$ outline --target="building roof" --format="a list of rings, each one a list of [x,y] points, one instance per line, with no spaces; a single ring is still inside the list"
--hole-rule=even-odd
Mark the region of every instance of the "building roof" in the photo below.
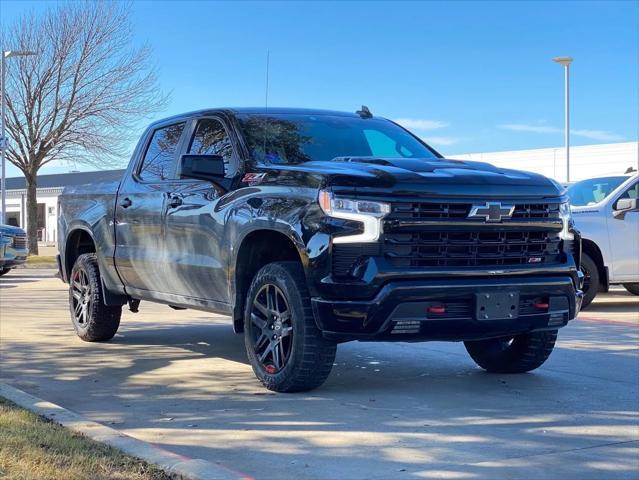
[[[58,174],[39,175],[37,182],[38,188],[61,188],[69,186],[118,180],[122,179],[125,169],[118,169],[116,170],[107,170]],[[22,190],[26,188],[26,182],[24,177],[14,177],[6,179],[6,185],[7,191],[12,190]]]

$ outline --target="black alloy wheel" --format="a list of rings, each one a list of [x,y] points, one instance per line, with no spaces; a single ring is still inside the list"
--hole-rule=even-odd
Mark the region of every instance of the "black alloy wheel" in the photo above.
[[[270,390],[278,392],[295,392],[306,391],[319,387],[328,378],[334,362],[337,343],[324,337],[317,325],[313,315],[311,301],[301,263],[292,261],[270,263],[264,266],[255,274],[247,293],[243,319],[244,331],[244,340],[248,359],[256,376],[263,385]]]
[[[122,307],[118,305],[106,305],[101,280],[96,253],[81,254],[75,262],[70,274],[69,295],[69,307],[73,326],[76,333],[82,340],[90,342],[110,340],[117,332],[120,322]]]
[[[71,295],[72,303],[71,307],[74,324],[81,329],[86,329],[89,323],[89,317],[91,309],[92,299],[92,290],[87,272],[83,269],[76,269],[71,280]]]
[[[251,323],[250,332],[254,351],[259,362],[266,373],[271,374],[279,373],[286,365],[291,355],[293,338],[293,329],[291,321],[291,310],[285,295],[277,285],[267,284],[262,286],[254,300],[251,312]]]

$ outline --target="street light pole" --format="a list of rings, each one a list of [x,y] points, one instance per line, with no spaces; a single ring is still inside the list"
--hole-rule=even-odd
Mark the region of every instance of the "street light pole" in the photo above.
[[[571,57],[555,57],[552,61],[564,65],[564,74],[565,79],[564,86],[565,108],[565,130],[564,134],[565,138],[566,172],[566,183],[570,182],[570,117],[569,108],[569,67],[573,60]]]
[[[1,71],[0,74],[1,80],[0,93],[1,113],[0,111],[1,121],[0,143],[1,167],[1,179],[0,183],[1,195],[1,203],[0,224],[6,223],[6,156],[5,151],[8,146],[8,140],[5,134],[5,119],[6,87],[6,72],[7,64],[6,59],[11,57],[20,56],[26,56],[35,55],[35,52],[27,51],[4,51],[3,49],[0,62]]]
[[[3,50],[1,58],[1,70],[0,74],[1,78],[1,128],[0,139],[1,171],[1,209],[0,224],[6,224],[6,167],[5,150],[7,147],[7,141],[5,137],[5,92],[6,66],[5,53]]]

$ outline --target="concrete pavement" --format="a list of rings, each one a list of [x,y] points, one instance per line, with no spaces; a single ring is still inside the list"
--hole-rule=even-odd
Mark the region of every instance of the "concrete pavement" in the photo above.
[[[618,291],[602,297],[576,321],[560,332],[559,343],[548,362],[534,373],[523,375],[490,375],[474,366],[461,344],[432,343],[416,344],[352,343],[339,346],[335,369],[323,388],[306,394],[283,395],[266,391],[258,384],[246,360],[241,337],[233,334],[228,318],[194,311],[174,311],[164,306],[142,303],[140,314],[124,313],[119,334],[109,344],[82,343],[73,333],[68,314],[66,287],[48,270],[19,270],[0,278],[0,380],[142,440],[150,441],[170,451],[215,462],[255,478],[342,479],[435,478],[458,479],[528,478],[543,479],[639,479],[639,299]]]

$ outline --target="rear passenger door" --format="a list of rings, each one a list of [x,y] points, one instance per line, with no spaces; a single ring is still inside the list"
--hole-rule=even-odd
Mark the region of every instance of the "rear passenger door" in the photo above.
[[[187,122],[183,121],[159,126],[147,134],[137,163],[131,166],[119,190],[115,210],[115,223],[116,241],[115,260],[117,269],[129,293],[136,291],[135,296],[154,298],[153,292],[169,293],[172,288],[172,271],[165,244],[164,217],[168,196],[174,180],[176,160]]]
[[[174,183],[174,189],[170,194],[165,216],[166,232],[166,245],[173,258],[172,274],[176,280],[174,293],[189,298],[188,303],[198,304],[198,299],[224,303],[228,303],[228,275],[227,268],[230,246],[224,243],[225,216],[228,212],[219,206],[219,199],[229,192],[229,187],[240,170],[240,159],[234,147],[230,130],[221,118],[216,117],[198,118],[191,127],[192,132],[185,142],[185,153],[198,154],[213,154],[222,156],[225,161],[225,178],[218,183],[188,179]]]

